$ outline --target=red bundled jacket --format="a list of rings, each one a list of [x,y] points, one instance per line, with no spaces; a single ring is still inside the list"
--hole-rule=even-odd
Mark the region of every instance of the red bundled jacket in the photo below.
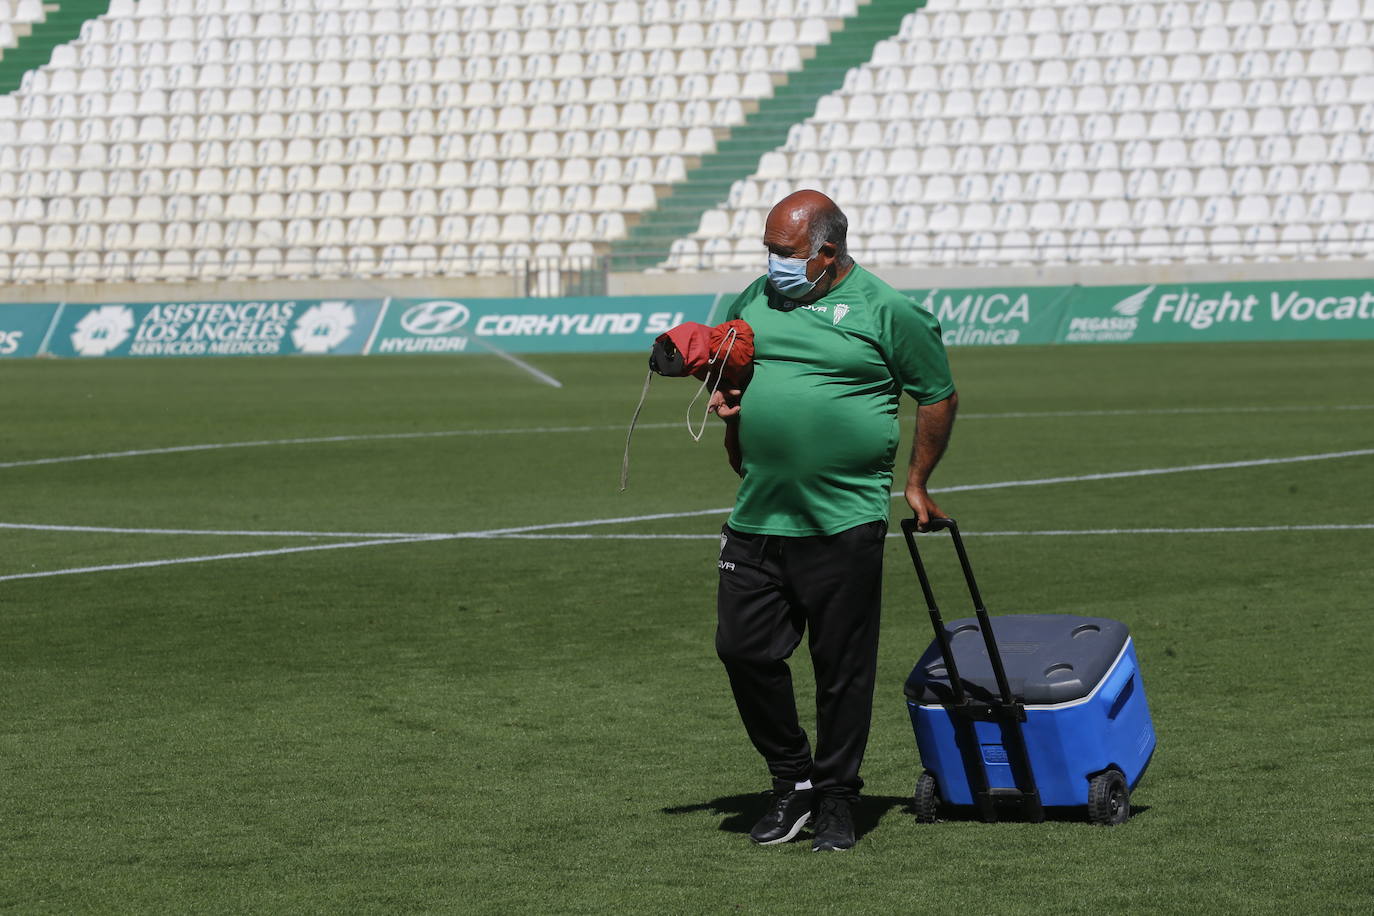
[[[649,369],[639,403],[636,408],[627,435],[622,465],[620,490],[624,491],[628,482],[630,442],[635,426],[648,393],[649,383],[654,373],[669,377],[695,377],[703,381],[693,404],[708,387],[713,393],[721,387],[744,389],[752,375],[754,351],[753,331],[745,321],[736,319],[714,327],[695,322],[686,322],[673,328],[656,338],[649,359]],[[732,466],[739,470],[738,450],[727,435],[727,446]],[[704,430],[705,418],[701,432],[692,428],[689,404],[688,429],[694,439],[699,439]]]
[[[752,374],[754,347],[752,329],[745,321],[737,319],[713,327],[695,322],[686,322],[675,327],[656,338],[650,357],[650,368],[661,375],[672,377],[694,376],[715,387],[718,373],[723,373],[724,385],[743,389]]]

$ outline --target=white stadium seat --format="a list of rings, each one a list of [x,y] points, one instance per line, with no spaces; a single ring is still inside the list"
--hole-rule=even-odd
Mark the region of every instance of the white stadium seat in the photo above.
[[[765,182],[790,178],[853,191],[853,233],[871,247],[887,227],[863,222],[888,219],[872,178],[889,175],[889,199],[929,205],[912,225],[913,210],[896,212],[902,234],[928,232],[934,250],[911,255],[911,263],[1008,263],[1008,234],[1029,233],[1017,245],[1077,260],[1208,260],[1211,230],[1225,259],[1244,258],[1248,238],[1260,257],[1276,257],[1291,243],[1295,257],[1321,256],[1316,240],[1331,220],[1374,221],[1366,209],[1371,191],[1369,163],[1374,156],[1374,62],[1368,39],[1374,11],[1347,0],[1333,16],[1322,3],[1213,2],[1031,6],[957,4],[952,0],[933,0],[904,19],[900,35],[877,43],[869,63],[846,74],[842,90],[821,98],[811,118],[792,127],[782,148],[763,154],[744,194],[731,194],[730,208],[766,210],[774,198],[760,191]],[[1313,206],[1314,196],[1340,188],[1353,212]],[[706,219],[694,237],[733,236],[740,219],[722,225]],[[985,201],[1018,205],[995,211],[990,231],[1004,235],[997,246],[982,236],[989,224]],[[1060,226],[1078,227],[1071,238],[1033,236]],[[860,142],[852,130],[859,119],[872,128]]]
[[[718,143],[814,46],[828,42],[834,19],[858,7],[828,0],[761,0],[467,5],[296,1],[236,5],[215,0],[116,0],[0,104],[0,214],[7,217],[8,279],[29,282],[43,275],[140,279],[335,275],[353,265],[378,275],[472,268],[490,271],[553,245],[607,245]],[[1018,4],[929,0],[790,130],[782,147],[766,152],[670,256],[667,267],[692,270],[703,257],[739,265],[770,202],[799,180],[843,196],[855,217],[854,234],[881,257],[945,263],[1022,263],[1030,256],[1116,261],[1211,258],[1210,231],[1228,259],[1244,259],[1249,238],[1264,256],[1343,257],[1366,236],[1374,154],[1374,5],[1356,0]],[[46,15],[37,0],[0,0],[0,48],[9,22]],[[92,259],[90,232],[47,230],[90,222],[118,249]],[[464,218],[464,252],[436,231]]]
[[[220,222],[200,232],[195,255],[180,233],[136,259],[71,259],[64,233],[53,233],[51,266],[89,278],[109,269],[119,279],[292,275],[346,263],[413,275],[418,261],[439,257],[443,245],[400,238],[385,217],[435,207],[448,191],[462,192],[462,205],[509,216],[472,224],[492,240],[530,231],[538,187],[532,164],[593,135],[583,154],[617,157],[618,175],[604,165],[593,190],[590,177],[570,185],[560,201],[572,222],[555,215],[538,223],[547,244],[561,244],[559,230],[603,243],[625,232],[625,214],[654,208],[660,186],[686,178],[684,156],[712,152],[718,132],[745,120],[743,100],[771,96],[775,77],[802,64],[799,48],[829,42],[830,18],[853,13],[853,3],[726,3],[680,23],[674,10],[689,4],[657,4],[649,19],[639,4],[619,3],[606,19],[528,4],[452,8],[435,4],[357,4],[346,10],[318,9],[312,0],[234,8],[214,0],[175,3],[114,1],[106,15],[84,24],[78,41],[55,50],[51,64],[26,76],[20,93],[0,100],[0,134],[34,146],[23,162],[0,153],[0,189],[22,176],[63,212],[125,224],[137,214],[143,243],[150,241],[154,214]],[[373,218],[383,216],[381,247],[333,242],[341,217]],[[270,240],[283,218],[321,226],[286,256]],[[36,157],[59,141],[74,144],[60,169]],[[491,161],[500,156],[500,174],[442,168],[448,164]],[[226,238],[237,219],[258,224],[257,242]],[[110,168],[139,168],[133,188],[106,180]],[[517,240],[499,250],[507,263],[530,248]],[[26,0],[18,5],[35,22],[43,17],[42,3]],[[589,111],[574,104],[598,94],[611,104]],[[678,86],[700,89],[699,104],[686,104]],[[35,265],[25,260],[20,278],[33,279]]]

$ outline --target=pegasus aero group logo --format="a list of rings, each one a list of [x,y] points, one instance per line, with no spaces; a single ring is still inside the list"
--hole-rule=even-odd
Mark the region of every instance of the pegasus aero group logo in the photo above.
[[[847,304],[837,303],[834,307],[832,321],[832,325],[838,325],[843,318],[848,314],[850,308]]]
[[[71,338],[72,346],[77,354],[83,356],[104,356],[124,342],[129,336],[135,323],[132,309],[123,305],[105,305],[87,312],[77,323]]]
[[[406,310],[400,320],[401,326],[409,333],[426,336],[450,333],[464,326],[470,318],[470,311],[467,306],[455,301],[437,300],[417,304]]]
[[[348,303],[341,301],[326,301],[310,307],[301,315],[291,333],[293,345],[302,353],[311,354],[328,353],[348,338],[356,322],[356,313]]]
[[[1070,342],[1106,342],[1131,340],[1138,327],[1140,314],[1156,286],[1150,285],[1127,296],[1110,307],[1111,315],[1080,316],[1071,319],[1066,338]]]
[[[1150,294],[1155,289],[1155,285],[1151,285],[1121,300],[1112,307],[1112,311],[1121,316],[1134,318],[1139,314]]]

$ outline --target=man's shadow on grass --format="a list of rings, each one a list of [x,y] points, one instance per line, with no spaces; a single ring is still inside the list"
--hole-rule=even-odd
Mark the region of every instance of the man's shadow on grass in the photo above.
[[[678,815],[704,812],[723,817],[718,829],[728,832],[747,834],[768,809],[772,799],[771,792],[723,796],[707,802],[661,808],[663,814]],[[854,822],[856,839],[868,834],[890,810],[897,808],[914,815],[911,797],[875,795],[863,795],[854,810]]]
[[[769,792],[724,796],[702,803],[663,807],[661,812],[670,816],[703,812],[722,817],[719,830],[746,835],[769,808],[772,796]],[[898,809],[915,819],[915,810],[910,796],[863,795],[854,811],[854,819],[856,839],[868,834],[890,810]],[[1045,821],[1087,823],[1083,808],[1045,807]],[[976,810],[971,807],[946,808],[939,815],[939,821],[960,822],[976,822],[980,820]],[[1013,804],[999,809],[999,819],[1010,822],[1023,820],[1019,811]],[[1131,809],[1132,818],[1148,812],[1152,806],[1132,804]]]

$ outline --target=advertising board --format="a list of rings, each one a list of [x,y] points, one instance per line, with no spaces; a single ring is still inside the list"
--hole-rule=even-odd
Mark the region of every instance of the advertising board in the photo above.
[[[47,353],[70,357],[137,356],[144,357],[196,356],[249,356],[299,354],[360,354],[377,319],[382,300],[270,300],[235,302],[185,302],[81,305],[66,304],[49,339]]]
[[[558,299],[389,299],[366,352],[372,354],[482,351],[484,343],[511,353],[648,351],[655,337],[684,321],[704,321],[715,297],[706,295],[636,297],[578,297]]]
[[[1374,280],[1314,280],[1176,285],[1142,285],[1081,288],[1068,302],[1060,335],[1061,342],[1155,342],[1374,339]]]
[[[934,314],[941,325],[946,346],[1040,344],[1055,342],[1066,300],[1075,293],[1076,287],[1006,287],[909,290],[903,291],[923,308]]]
[[[0,358],[24,357],[37,355],[46,334],[59,307],[56,303],[17,304],[0,304]]]

